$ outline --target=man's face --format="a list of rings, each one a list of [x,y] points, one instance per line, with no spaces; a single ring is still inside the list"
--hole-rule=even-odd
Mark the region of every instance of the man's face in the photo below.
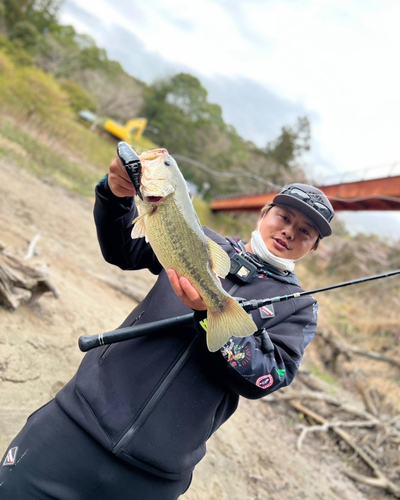
[[[268,250],[276,256],[284,259],[297,260],[307,254],[314,246],[319,234],[311,220],[309,219],[299,211],[295,209],[281,205],[274,205],[264,217],[260,217],[259,222],[259,230],[261,235]]]

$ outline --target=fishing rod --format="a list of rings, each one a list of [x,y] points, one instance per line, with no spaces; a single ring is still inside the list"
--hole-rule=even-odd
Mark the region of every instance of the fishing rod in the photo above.
[[[152,333],[156,333],[161,331],[178,327],[187,326],[195,323],[194,312],[189,314],[134,326],[119,329],[95,335],[80,336],[78,343],[79,347],[82,352],[86,352],[96,347],[140,337]],[[263,306],[271,304],[314,294],[335,289],[366,282],[389,277],[400,274],[400,269],[386,273],[371,276],[314,289],[276,297],[263,299],[242,300],[238,302],[246,312],[258,309]]]
[[[295,293],[287,295],[264,299],[256,300],[252,300],[241,302],[241,306],[248,312],[251,310],[257,309],[263,306],[273,304],[273,303],[285,301],[294,298],[310,295],[321,292],[331,290],[365,282],[371,281],[396,275],[400,274],[400,270],[396,270],[388,273],[380,274],[340,283],[320,288]]]

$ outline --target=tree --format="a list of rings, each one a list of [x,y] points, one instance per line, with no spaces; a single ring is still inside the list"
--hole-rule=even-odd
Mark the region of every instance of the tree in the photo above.
[[[297,155],[299,148],[306,147],[306,123],[300,122],[297,128],[293,130],[288,127],[283,130],[284,134],[267,151],[259,149],[252,143],[243,140],[232,126],[226,124],[223,119],[221,106],[207,102],[207,91],[196,77],[183,72],[167,79],[158,81],[145,90],[145,105],[141,114],[146,116],[152,128],[146,132],[154,142],[167,149],[173,154],[189,157],[189,161],[180,160],[180,167],[185,177],[200,186],[205,181],[211,184],[209,195],[243,192],[260,192],[271,188],[271,181],[279,185],[282,180],[282,168],[277,159],[286,163]],[[239,175],[228,177],[221,175],[226,172],[234,173]],[[265,179],[265,182],[259,182],[256,178]],[[196,162],[206,166],[206,170],[200,166]],[[290,150],[286,151],[289,142]]]
[[[143,86],[133,78],[126,74],[118,75],[111,77],[103,72],[98,70],[84,70],[76,73],[75,78],[81,86],[88,90],[95,98],[97,103],[97,114],[101,116],[108,116],[121,121],[125,122],[130,119],[140,116],[140,112],[143,105]]]
[[[6,9],[3,1],[1,0],[0,1],[0,34],[5,34],[6,32],[6,25],[5,21]]]
[[[35,26],[40,33],[43,33],[46,29],[50,29],[57,21],[57,17],[63,0],[3,0],[5,11],[5,22],[8,30],[11,30],[16,23],[23,21],[29,21]]]
[[[295,160],[305,151],[307,151],[311,148],[309,144],[311,135],[309,121],[307,117],[299,117],[295,127],[283,126],[281,135],[274,141],[268,143],[265,149],[267,156],[274,160],[279,164],[288,169],[294,166]]]
[[[70,80],[64,80],[59,82],[61,89],[67,94],[69,98],[69,102],[70,106],[73,111],[78,112],[82,110],[89,110],[93,112],[97,111],[97,103],[93,95],[92,95],[86,90],[82,88],[79,84],[74,81]]]
[[[145,103],[142,114],[146,116],[151,124],[159,132],[152,138],[157,142],[164,145],[176,153],[187,154],[196,149],[197,135],[201,129],[213,126],[218,130],[224,130],[225,126],[220,106],[207,102],[207,92],[198,79],[189,74],[181,73],[168,79],[158,81],[148,88],[145,97]]]
[[[10,32],[10,40],[21,45],[25,49],[29,50],[37,45],[40,39],[40,34],[35,25],[28,21],[20,21],[15,23]]]

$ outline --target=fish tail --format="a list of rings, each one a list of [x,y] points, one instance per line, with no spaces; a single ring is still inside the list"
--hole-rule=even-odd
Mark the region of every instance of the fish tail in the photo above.
[[[219,350],[232,336],[243,337],[249,336],[257,330],[257,326],[252,319],[238,303],[234,298],[228,296],[225,308],[223,312],[215,311],[209,309],[207,315],[207,343],[208,349],[212,352]]]

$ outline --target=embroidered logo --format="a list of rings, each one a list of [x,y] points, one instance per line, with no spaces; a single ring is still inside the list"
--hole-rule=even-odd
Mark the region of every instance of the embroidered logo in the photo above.
[[[285,375],[286,371],[285,369],[277,369],[276,372],[277,370],[278,378],[281,379],[283,379],[281,378]]]
[[[11,466],[15,464],[18,448],[19,447],[12,447],[8,452],[3,463],[3,466]]]
[[[267,374],[269,375],[264,375],[258,378],[256,382],[256,385],[261,388],[264,389],[266,389],[273,385],[274,381],[274,380],[271,374]]]
[[[241,368],[246,366],[250,361],[251,357],[251,353],[250,349],[248,345],[240,346],[236,345],[231,339],[227,344],[224,345],[221,349],[222,354],[227,361],[232,367],[237,368]]]
[[[264,319],[268,318],[273,317],[275,316],[275,312],[274,309],[273,304],[268,304],[270,305],[265,305],[259,308],[261,318]]]

